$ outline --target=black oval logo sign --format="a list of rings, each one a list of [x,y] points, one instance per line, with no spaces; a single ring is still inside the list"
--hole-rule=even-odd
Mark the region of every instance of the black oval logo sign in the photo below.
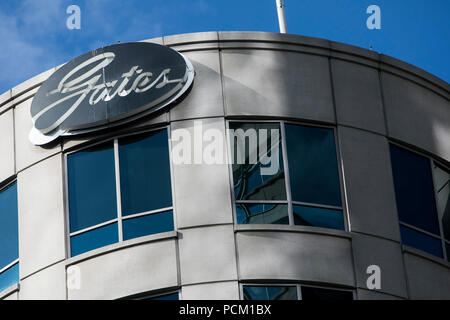
[[[169,104],[183,94],[193,82],[194,72],[192,65],[187,58],[176,51],[167,47],[151,43],[127,43],[108,46],[85,54],[69,62],[59,69],[44,82],[34,97],[31,107],[31,114],[34,126],[30,134],[30,140],[37,145],[43,145],[62,135],[73,135],[101,129],[135,119],[156,111]]]

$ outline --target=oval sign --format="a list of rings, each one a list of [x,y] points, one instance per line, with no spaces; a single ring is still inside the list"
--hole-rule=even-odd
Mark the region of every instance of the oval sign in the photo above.
[[[167,47],[151,43],[144,43],[138,42],[113,45],[95,50],[85,54],[67,63],[51,75],[41,86],[34,97],[30,110],[34,126],[30,133],[30,141],[37,145],[43,145],[63,135],[74,135],[102,129],[136,119],[163,108],[181,96],[192,84],[194,76],[194,69],[188,59],[176,51]]]

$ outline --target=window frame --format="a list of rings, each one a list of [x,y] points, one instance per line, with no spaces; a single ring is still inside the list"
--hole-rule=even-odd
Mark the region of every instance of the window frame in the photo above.
[[[289,282],[288,283],[278,282],[263,283],[259,282],[257,283],[249,282],[239,282],[239,292],[240,296],[239,299],[244,302],[244,295],[243,291],[245,286],[275,287],[296,287],[297,295],[297,301],[302,301],[302,290],[301,292],[302,287],[316,288],[321,289],[326,289],[340,291],[351,292],[352,294],[353,300],[357,300],[356,290],[353,288],[346,288],[338,287],[332,284],[331,285],[323,284],[318,285],[316,284],[295,283]]]
[[[407,151],[415,155],[420,156],[428,160],[431,173],[433,193],[440,235],[438,236],[434,234],[422,229],[401,221],[399,216],[398,207],[397,210],[397,216],[399,228],[399,234],[401,234],[400,227],[401,226],[405,227],[414,231],[432,238],[436,240],[440,240],[441,244],[442,257],[436,256],[430,253],[414,247],[404,244],[401,238],[400,238],[402,246],[414,249],[424,253],[424,254],[434,256],[432,257],[439,259],[443,259],[446,263],[450,262],[450,257],[447,256],[446,244],[450,247],[450,240],[446,240],[443,231],[443,227],[441,219],[439,219],[437,190],[436,189],[436,176],[434,166],[441,167],[442,170],[450,172],[450,168],[441,161],[436,159],[422,151],[402,144],[398,142],[392,140],[388,140],[388,144],[399,148]],[[392,166],[392,158],[390,158],[391,171],[393,175]],[[395,184],[394,186],[394,192],[395,190]]]
[[[117,300],[135,300],[135,301],[148,299],[152,299],[165,296],[176,294],[178,294],[178,300],[182,300],[181,295],[181,287],[176,287],[172,288],[169,288],[153,290],[152,291],[135,294],[134,294],[130,296],[120,298]]]
[[[20,260],[19,239],[19,231],[18,229],[17,231],[18,237],[17,241],[18,251],[18,255],[17,259],[16,259],[5,266],[1,267],[0,265],[0,276],[7,271],[12,268],[16,265],[18,265],[19,269],[19,273],[20,272]],[[11,187],[15,184],[17,184],[17,177],[13,176],[15,177],[6,180],[1,184],[0,185],[0,193],[1,193]],[[19,219],[19,215],[18,211],[16,212],[17,216],[17,220]],[[16,284],[20,283],[20,274],[19,274],[19,278]],[[17,200],[17,206],[18,204],[18,198]],[[8,288],[4,289],[8,291]],[[17,193],[17,198],[18,196],[18,191]],[[18,228],[19,229],[19,225]]]
[[[110,246],[116,244],[134,240],[135,238],[127,240],[123,240],[123,221],[169,211],[172,211],[173,224],[174,228],[172,231],[177,231],[177,223],[175,210],[175,200],[173,174],[171,132],[169,124],[164,126],[159,126],[111,136],[91,143],[82,144],[80,147],[72,149],[64,153],[63,166],[64,164],[64,202],[65,220],[66,252],[66,259],[77,257],[71,255],[71,237],[89,232],[112,224],[117,223],[118,233],[118,241],[106,246]],[[172,206],[124,216],[122,214],[120,175],[119,143],[119,139],[127,137],[137,136],[152,132],[161,131],[166,129],[168,137],[169,168],[170,174]],[[116,196],[116,204],[117,210],[115,218],[96,225],[73,232],[70,232],[70,217],[69,194],[68,167],[68,156],[82,151],[112,141],[113,145],[114,161],[114,177],[116,184],[115,192]]]
[[[344,225],[344,230],[340,231],[350,232],[350,228],[348,212],[346,202],[343,169],[340,153],[339,142],[337,132],[337,127],[332,125],[302,122],[290,120],[270,119],[239,119],[226,119],[226,143],[227,145],[230,181],[230,186],[234,224],[238,224],[237,219],[236,204],[272,204],[287,205],[289,222],[288,226],[292,227],[298,226],[294,222],[293,206],[297,205],[324,209],[337,210],[341,211]],[[240,200],[236,201],[234,190],[233,163],[231,146],[230,141],[230,123],[278,123],[280,127],[280,134],[285,180],[286,200]],[[285,126],[286,124],[318,128],[333,129],[335,148],[341,199],[341,207],[301,202],[292,200],[292,196],[290,180],[290,175],[288,163],[288,155],[286,139],[286,133]],[[336,230],[340,229],[335,229],[311,226],[305,226],[309,228],[315,228]]]

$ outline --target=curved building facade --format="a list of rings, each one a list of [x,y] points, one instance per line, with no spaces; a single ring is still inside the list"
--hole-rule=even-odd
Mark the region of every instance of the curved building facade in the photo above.
[[[416,67],[375,52],[326,40],[291,35],[256,32],[208,32],[171,36],[143,41],[167,46],[183,54],[192,64],[196,73],[191,88],[172,104],[144,117],[117,126],[74,136],[63,136],[44,146],[35,146],[28,138],[33,125],[30,107],[39,88],[59,67],[49,70],[0,95],[0,299],[110,299],[159,297],[185,299],[310,299],[321,298],[362,299],[450,299],[450,84]],[[252,152],[245,149],[252,139],[258,140],[255,161],[251,163]],[[208,151],[208,144],[220,141],[219,147]]]

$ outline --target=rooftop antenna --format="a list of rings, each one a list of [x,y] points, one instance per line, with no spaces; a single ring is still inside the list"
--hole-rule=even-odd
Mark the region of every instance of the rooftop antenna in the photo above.
[[[277,10],[279,23],[280,33],[287,33],[287,27],[285,13],[284,7],[285,9],[284,0],[276,0]]]

